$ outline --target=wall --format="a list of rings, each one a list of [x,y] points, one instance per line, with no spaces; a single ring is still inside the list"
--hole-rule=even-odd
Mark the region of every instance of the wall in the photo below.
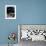
[[[10,31],[15,32],[16,32],[16,35],[18,31],[17,28],[17,24],[46,24],[46,0],[0,0],[0,44],[7,44],[8,42],[7,35],[8,37],[9,32],[12,32]],[[7,4],[16,5],[16,20],[6,20],[5,17],[5,5],[9,5]],[[16,42],[17,44],[17,39]]]

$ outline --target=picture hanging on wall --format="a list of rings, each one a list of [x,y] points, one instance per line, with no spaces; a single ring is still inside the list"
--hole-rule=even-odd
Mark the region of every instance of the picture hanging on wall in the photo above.
[[[5,19],[16,19],[16,5],[5,5]]]

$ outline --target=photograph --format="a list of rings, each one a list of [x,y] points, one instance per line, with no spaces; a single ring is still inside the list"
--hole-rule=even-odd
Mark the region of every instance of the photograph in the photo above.
[[[5,5],[5,19],[16,19],[16,5]]]

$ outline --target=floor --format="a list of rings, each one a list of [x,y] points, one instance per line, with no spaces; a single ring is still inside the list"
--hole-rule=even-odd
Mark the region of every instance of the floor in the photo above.
[[[0,44],[0,46],[8,46],[8,44]],[[15,45],[9,45],[12,46],[18,46],[18,44],[13,44]]]
[[[46,46],[46,42],[44,41],[35,41],[27,40],[29,41],[21,40],[20,42],[20,46]]]

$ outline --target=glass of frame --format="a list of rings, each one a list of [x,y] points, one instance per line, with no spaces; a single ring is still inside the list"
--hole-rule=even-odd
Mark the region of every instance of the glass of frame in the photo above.
[[[5,5],[5,19],[16,19],[16,5]]]

